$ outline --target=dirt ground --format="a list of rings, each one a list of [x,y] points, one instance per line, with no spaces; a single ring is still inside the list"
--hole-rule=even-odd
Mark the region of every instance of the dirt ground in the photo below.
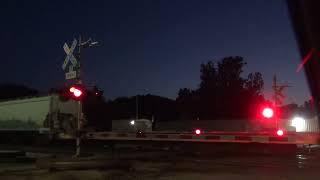
[[[18,162],[4,163],[0,161],[0,180],[103,180],[213,180],[239,180],[243,179],[254,180],[290,180],[313,179],[320,179],[319,168],[320,170],[320,148],[311,152],[297,154],[293,156],[255,155],[249,155],[245,156],[237,155],[227,155],[222,156],[218,155],[202,156],[170,153],[170,151],[140,151],[126,150],[116,154],[103,153],[77,159],[71,158],[72,154],[60,153],[60,155],[49,156],[39,153],[31,155],[36,157],[37,161],[25,163]],[[80,166],[73,165],[80,162]],[[97,162],[100,166],[95,166]]]
[[[203,180],[226,180],[237,179],[268,180],[305,179],[319,179],[320,175],[318,172],[319,166],[313,166],[300,168],[297,166],[287,166],[283,163],[263,166],[251,164],[250,166],[248,162],[234,161],[226,159],[218,162],[190,162],[186,161],[180,162],[147,162],[137,161],[133,163],[131,161],[131,167],[128,169],[104,169],[82,170],[57,170],[39,169],[33,166],[16,167],[0,172],[0,179],[3,180],[83,180],[87,179],[94,180],[152,180],[156,179],[161,180],[186,180],[190,179]],[[224,161],[226,163],[220,163]]]

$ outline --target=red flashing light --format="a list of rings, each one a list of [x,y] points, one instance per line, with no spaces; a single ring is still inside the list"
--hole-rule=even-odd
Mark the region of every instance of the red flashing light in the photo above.
[[[75,88],[73,92],[74,96],[76,97],[80,97],[82,95],[82,91],[79,89]]]
[[[85,92],[84,93],[84,88],[81,86],[75,85],[77,86],[71,86],[69,89],[70,94],[68,95],[70,96],[74,99],[77,100],[81,100],[81,99]]]
[[[277,129],[277,134],[278,136],[282,136],[284,134],[283,130],[279,129],[278,131]]]
[[[201,130],[200,129],[196,129],[195,132],[198,136],[199,135],[201,134]]]
[[[262,112],[263,117],[268,118],[272,118],[274,114],[274,110],[271,108],[264,108]]]
[[[73,93],[74,92],[76,88],[74,87],[70,87],[69,91]]]

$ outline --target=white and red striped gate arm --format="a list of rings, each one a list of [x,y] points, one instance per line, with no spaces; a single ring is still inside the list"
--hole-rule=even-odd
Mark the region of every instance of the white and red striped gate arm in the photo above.
[[[286,144],[320,144],[320,134],[316,133],[294,133],[286,134],[282,136],[277,136],[276,134],[264,133],[255,133],[233,132],[217,132],[205,133],[198,135],[191,133],[164,133],[160,132],[146,133],[128,133],[106,132],[90,132],[85,135],[86,139],[104,140],[135,141],[164,141],[187,142],[219,142],[242,143],[263,143]]]

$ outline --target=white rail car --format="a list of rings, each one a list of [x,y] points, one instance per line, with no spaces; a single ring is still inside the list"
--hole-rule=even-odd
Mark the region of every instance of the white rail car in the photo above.
[[[53,95],[39,97],[11,100],[0,102],[0,130],[20,130],[18,131],[27,130],[62,130],[66,131],[72,129],[74,126],[78,111],[79,110],[76,101],[71,100],[64,102],[60,100],[58,95],[52,94]]]

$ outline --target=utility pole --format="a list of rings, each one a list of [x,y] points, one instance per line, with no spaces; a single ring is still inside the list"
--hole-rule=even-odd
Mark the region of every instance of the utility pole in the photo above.
[[[278,85],[277,82],[277,77],[275,74],[273,77],[273,85],[272,87],[274,92],[273,99],[274,107],[276,108],[282,105],[285,97],[283,93],[283,91],[285,88],[292,87],[286,84],[284,85]],[[279,127],[279,118],[277,118],[276,122],[276,126]]]
[[[135,105],[136,109],[136,114],[135,112],[136,116],[135,119],[138,120],[139,118],[139,97],[138,93],[135,97],[136,107]],[[148,91],[148,89],[143,89],[146,91]],[[145,97],[145,95],[140,95],[143,97]]]
[[[138,95],[136,95],[136,120],[138,120],[139,116],[139,108]]]
[[[285,97],[283,93],[283,91],[285,88],[292,87],[286,84],[282,85],[278,85],[277,82],[277,77],[278,76],[274,75],[273,80],[273,86],[272,86],[274,93],[273,98],[274,102],[274,106],[277,107],[282,105],[283,103],[283,101]]]

